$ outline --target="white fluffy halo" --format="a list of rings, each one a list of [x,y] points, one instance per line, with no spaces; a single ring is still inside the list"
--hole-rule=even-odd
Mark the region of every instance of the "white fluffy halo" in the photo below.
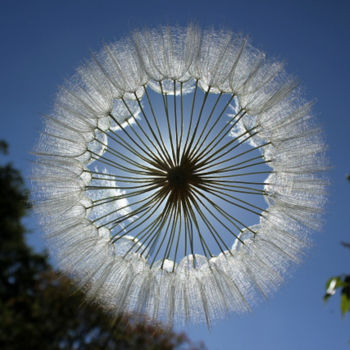
[[[51,247],[57,257],[62,270],[74,277],[87,294],[114,312],[136,312],[167,323],[189,321],[204,321],[208,324],[228,313],[248,310],[260,296],[266,296],[280,284],[291,263],[297,262],[308,241],[308,231],[320,227],[320,213],[324,200],[324,182],[319,174],[324,168],[324,146],[310,113],[310,103],[304,102],[294,80],[285,73],[282,64],[266,59],[264,54],[250,45],[246,38],[227,31],[201,30],[193,25],[184,28],[172,27],[138,31],[125,40],[107,45],[81,68],[58,94],[53,112],[47,119],[36,150],[38,158],[33,171],[37,208]]]

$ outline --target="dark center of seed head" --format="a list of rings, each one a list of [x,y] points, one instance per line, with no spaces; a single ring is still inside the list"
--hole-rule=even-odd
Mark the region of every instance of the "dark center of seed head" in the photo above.
[[[179,166],[175,166],[175,167],[168,170],[167,178],[169,186],[173,189],[178,190],[187,188],[191,181],[192,174],[191,170],[185,167]]]
[[[166,178],[166,183],[164,184],[166,191],[169,195],[169,201],[174,203],[172,204],[178,203],[178,201],[182,201],[186,202],[191,195],[192,189],[199,186],[203,182],[201,176],[197,173],[196,169],[195,164],[188,159],[184,158],[180,164],[167,169]]]

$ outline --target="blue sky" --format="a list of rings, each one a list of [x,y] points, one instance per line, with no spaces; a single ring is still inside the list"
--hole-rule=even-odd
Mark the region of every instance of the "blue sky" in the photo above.
[[[28,178],[32,157],[30,153],[37,139],[42,123],[42,115],[50,112],[58,88],[89,55],[90,51],[98,50],[104,42],[118,40],[134,29],[163,24],[175,24],[184,25],[192,21],[203,27],[225,28],[248,35],[254,45],[273,57],[286,61],[287,71],[300,79],[307,99],[315,101],[314,113],[323,129],[328,149],[328,158],[331,166],[328,173],[330,181],[328,202],[325,213],[323,231],[313,235],[313,245],[301,265],[292,271],[290,277],[269,300],[256,306],[251,313],[231,316],[215,323],[209,332],[204,325],[191,325],[183,329],[193,341],[203,340],[209,349],[267,349],[271,350],[318,349],[348,349],[350,319],[348,315],[344,320],[340,316],[338,295],[325,306],[322,300],[325,282],[329,276],[349,272],[350,252],[339,245],[341,241],[349,241],[350,187],[345,177],[350,172],[349,139],[350,121],[349,113],[350,49],[349,45],[350,29],[350,3],[346,1],[251,1],[200,0],[174,1],[88,1],[16,1],[2,0],[0,4],[0,78],[1,122],[0,139],[5,139],[10,145],[10,159]],[[44,243],[34,217],[26,221],[34,232],[28,240],[38,249],[43,249]]]

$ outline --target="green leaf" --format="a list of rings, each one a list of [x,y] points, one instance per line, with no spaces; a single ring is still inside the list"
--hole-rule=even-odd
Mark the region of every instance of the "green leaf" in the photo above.
[[[337,288],[342,288],[342,292],[340,293],[344,294],[345,293],[350,299],[350,285],[349,280],[350,276],[346,275],[345,277],[339,276],[334,276],[330,278],[329,279],[326,283],[326,292],[323,298],[325,302],[332,296],[336,293]]]
[[[342,294],[341,297],[341,311],[343,318],[348,311],[349,313],[350,307],[350,300],[346,294]]]
[[[340,287],[344,287],[346,283],[343,280],[341,276],[334,276],[330,278],[329,278],[327,282],[326,283],[326,287],[327,293],[333,294],[335,294],[331,292],[331,290],[335,290]]]
[[[329,289],[331,284],[333,280],[337,280],[340,278],[336,276],[332,276],[334,277],[329,278],[326,283],[326,287],[325,287],[327,291]]]

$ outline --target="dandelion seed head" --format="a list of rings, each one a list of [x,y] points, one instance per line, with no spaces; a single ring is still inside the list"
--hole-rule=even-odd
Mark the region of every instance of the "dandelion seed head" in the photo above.
[[[325,194],[324,182],[319,173],[324,170],[324,145],[318,129],[314,125],[309,103],[302,100],[297,82],[285,73],[282,63],[268,59],[263,52],[254,48],[245,37],[226,31],[203,30],[191,25],[187,27],[166,27],[136,31],[128,38],[105,46],[91,57],[59,91],[52,114],[48,116],[36,150],[38,157],[33,173],[38,210],[50,244],[63,270],[72,275],[89,296],[114,312],[136,312],[153,319],[168,322],[203,321],[208,324],[228,313],[247,311],[261,296],[266,297],[281,283],[291,264],[297,262],[308,243],[308,232],[320,226],[320,216]]]

